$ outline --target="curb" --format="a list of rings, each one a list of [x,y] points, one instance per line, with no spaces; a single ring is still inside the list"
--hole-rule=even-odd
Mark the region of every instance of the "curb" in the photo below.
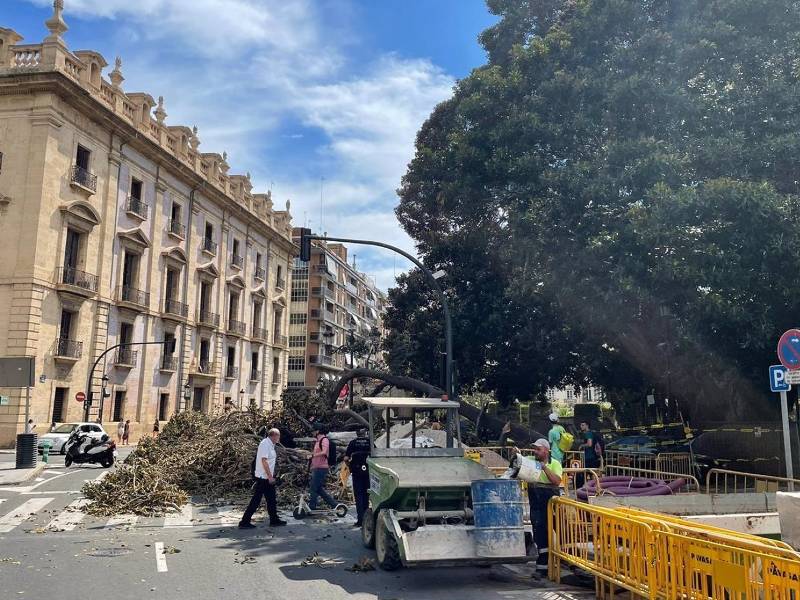
[[[4,476],[0,475],[0,487],[7,485],[16,485],[28,482],[33,479],[39,476],[46,469],[48,465],[45,463],[39,463],[32,471],[22,478],[16,479],[12,481],[7,482],[3,481],[3,477]]]

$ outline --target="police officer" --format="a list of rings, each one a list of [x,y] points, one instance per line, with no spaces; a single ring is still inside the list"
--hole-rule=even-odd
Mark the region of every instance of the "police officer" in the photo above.
[[[351,470],[354,496],[356,505],[357,516],[356,527],[361,527],[363,516],[368,506],[369,473],[366,458],[370,456],[372,447],[365,428],[358,430],[356,438],[349,443],[345,452],[345,460]]]

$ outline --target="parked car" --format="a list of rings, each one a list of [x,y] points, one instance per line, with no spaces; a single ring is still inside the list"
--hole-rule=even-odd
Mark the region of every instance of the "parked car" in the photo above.
[[[44,445],[49,442],[51,447],[50,452],[55,453],[66,454],[66,443],[72,433],[77,429],[95,439],[100,439],[106,432],[101,425],[96,423],[80,422],[65,423],[56,427],[54,431],[44,434],[38,438],[38,451],[42,454]]]

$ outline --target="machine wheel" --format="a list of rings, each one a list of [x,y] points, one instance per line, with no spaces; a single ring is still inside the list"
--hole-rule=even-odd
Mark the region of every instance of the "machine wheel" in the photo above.
[[[69,456],[65,456],[64,462],[65,466],[66,467],[70,467],[72,463],[72,458]]]
[[[295,507],[293,511],[293,517],[298,520],[304,519],[307,515],[306,511],[298,507]]]
[[[66,447],[66,442],[61,446],[60,453],[62,455],[66,455],[67,450]]]
[[[377,558],[377,562],[381,569],[388,571],[393,571],[399,569],[402,565],[399,549],[398,542],[393,532],[390,530],[385,518],[386,514],[384,510],[380,510],[375,527],[375,542]]]
[[[365,547],[369,549],[375,549],[375,536],[376,520],[372,508],[367,508],[363,515],[361,531],[362,542]]]
[[[114,465],[114,461],[113,457],[109,458],[105,458],[101,460],[101,466],[105,468],[109,468]]]
[[[347,515],[348,509],[348,507],[344,504],[338,504],[334,509],[334,511],[335,515],[339,518],[343,518]]]

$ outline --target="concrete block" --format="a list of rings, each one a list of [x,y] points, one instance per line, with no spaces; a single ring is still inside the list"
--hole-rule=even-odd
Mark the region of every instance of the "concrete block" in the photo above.
[[[800,492],[777,492],[776,497],[778,514],[779,516],[782,539],[791,545],[796,549],[800,549]]]
[[[645,510],[678,516],[750,513],[766,513],[775,511],[775,493],[753,493],[708,495],[699,494],[679,494],[667,496],[628,497],[614,496],[602,496],[590,499],[590,503],[606,507],[625,506],[636,507]]]

